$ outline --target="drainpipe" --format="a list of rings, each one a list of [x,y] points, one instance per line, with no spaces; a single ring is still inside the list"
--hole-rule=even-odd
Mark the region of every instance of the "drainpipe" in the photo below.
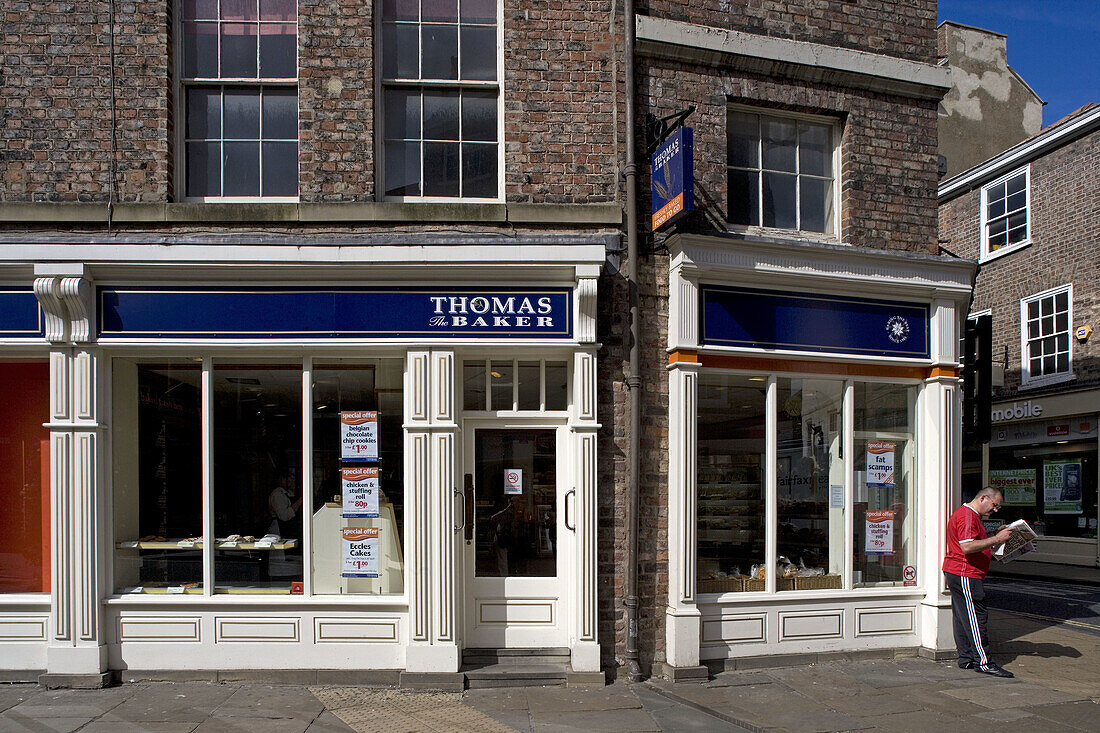
[[[627,628],[626,649],[626,663],[629,682],[641,682],[643,678],[639,662],[638,637],[638,532],[640,457],[640,404],[641,388],[639,343],[638,250],[637,173],[635,154],[634,60],[635,48],[635,21],[634,0],[624,0],[625,62],[625,150],[627,266],[626,271],[630,309],[629,334],[630,344],[628,372],[624,380],[630,396],[628,499],[625,518],[628,532],[628,540],[625,557],[626,571],[624,602]]]

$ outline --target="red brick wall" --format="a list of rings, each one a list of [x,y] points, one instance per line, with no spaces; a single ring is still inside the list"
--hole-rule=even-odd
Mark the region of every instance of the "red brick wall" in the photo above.
[[[994,354],[998,362],[1008,347],[1008,367],[1005,388],[994,393],[996,399],[1013,399],[1021,379],[1021,348],[1020,299],[1073,282],[1073,326],[1090,324],[1100,332],[1100,287],[1097,283],[1100,258],[1100,132],[1094,132],[1030,162],[1032,243],[1027,247],[982,264],[978,277],[972,311],[992,310]],[[980,187],[944,203],[939,210],[940,235],[946,247],[960,256],[978,258],[980,251]],[[1094,335],[1084,346],[1070,338],[1075,382],[1025,392],[1030,395],[1100,384],[1100,337]]]
[[[933,62],[936,49],[936,19],[937,3],[933,0],[699,0],[689,3],[672,0],[640,0],[639,11],[653,16],[758,34],[861,50],[920,61]]]

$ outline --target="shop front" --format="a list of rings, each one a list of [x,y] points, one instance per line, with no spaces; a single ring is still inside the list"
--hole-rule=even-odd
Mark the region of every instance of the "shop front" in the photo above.
[[[1097,538],[1098,506],[1097,456],[1100,445],[1097,428],[1100,417],[1100,390],[1086,390],[1012,400],[993,404],[991,439],[987,448],[985,483],[999,488],[1004,495],[1004,502],[996,519],[998,523],[1023,519],[1041,536],[1035,551],[1015,561],[1019,563],[1042,562],[1095,567],[1100,564],[1100,545]]]
[[[690,677],[705,664],[722,666],[749,657],[900,649],[938,651],[951,648],[949,606],[939,569],[946,518],[959,499],[959,407],[956,337],[970,288],[971,264],[933,258],[826,245],[778,243],[680,235],[669,239],[671,258],[669,353],[670,391],[669,580],[666,638],[671,677]]]
[[[550,247],[534,241],[495,252],[492,242],[415,247],[263,244],[222,247],[182,241],[167,247],[132,247],[72,246],[61,257],[56,246],[28,247],[36,273],[33,292],[45,323],[38,347],[47,395],[37,424],[45,423],[54,539],[46,580],[38,579],[42,637],[7,662],[11,669],[74,676],[215,670],[329,670],[339,680],[350,670],[457,673],[464,647],[556,647],[568,649],[575,671],[597,671],[595,559],[595,295],[605,249],[602,240],[573,238]],[[0,369],[31,369],[23,360]]]

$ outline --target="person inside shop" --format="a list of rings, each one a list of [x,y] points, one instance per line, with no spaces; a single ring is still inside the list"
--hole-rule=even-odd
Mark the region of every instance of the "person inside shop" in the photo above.
[[[991,658],[983,581],[989,569],[993,548],[1006,542],[1013,532],[1004,525],[993,536],[989,537],[981,520],[1000,510],[1003,500],[1001,492],[992,487],[985,487],[978,492],[972,501],[965,503],[952,514],[947,525],[947,551],[942,567],[952,599],[953,631],[957,650],[959,667],[1002,678],[1013,678],[1013,674],[997,665]]]
[[[267,533],[276,534],[282,538],[297,538],[301,532],[301,521],[299,515],[299,511],[302,505],[302,500],[300,496],[296,497],[297,492],[289,476],[283,475],[277,479],[276,486],[269,495],[268,503],[271,520]]]

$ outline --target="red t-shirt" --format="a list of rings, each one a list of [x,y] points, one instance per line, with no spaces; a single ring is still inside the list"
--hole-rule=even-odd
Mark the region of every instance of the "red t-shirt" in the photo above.
[[[947,524],[947,551],[942,567],[943,571],[957,575],[981,579],[985,577],[989,569],[992,553],[992,547],[980,552],[964,553],[960,545],[960,540],[978,540],[987,538],[987,534],[979,513],[965,503],[951,515]]]

